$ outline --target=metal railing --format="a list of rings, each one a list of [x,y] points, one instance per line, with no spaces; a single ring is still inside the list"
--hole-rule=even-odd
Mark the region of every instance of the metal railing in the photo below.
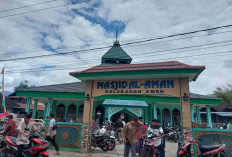
[[[226,124],[222,123],[212,123],[212,128],[217,129],[223,129],[223,126]]]

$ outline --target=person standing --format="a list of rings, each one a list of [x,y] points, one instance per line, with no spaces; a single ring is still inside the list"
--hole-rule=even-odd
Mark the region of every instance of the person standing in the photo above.
[[[131,155],[132,157],[136,157],[136,151],[137,135],[137,130],[139,126],[140,128],[143,124],[142,122],[138,121],[138,118],[137,117],[133,117],[131,121],[132,122],[127,123],[123,128],[122,133],[124,144],[124,157],[129,157],[129,152],[131,148]]]
[[[116,129],[116,133],[118,138],[119,143],[122,143],[122,128],[124,127],[123,124],[121,117],[120,119],[119,117],[116,123],[116,127],[115,125]]]
[[[8,122],[6,128],[4,129],[3,136],[15,136],[15,123],[13,119],[13,115],[9,115],[8,120]]]
[[[65,118],[65,122],[69,122],[69,117],[67,115]]]
[[[231,120],[229,127],[227,128],[232,129],[232,122]]]
[[[54,145],[56,151],[57,151],[56,155],[60,155],[59,148],[55,140],[56,134],[56,129],[57,127],[56,122],[54,118],[54,115],[52,114],[51,113],[49,117],[48,118],[50,119],[47,135],[46,140],[50,142]]]
[[[164,135],[164,131],[163,131],[162,127],[159,126],[156,119],[153,119],[152,121],[152,125],[148,128],[146,133],[149,132],[153,133],[154,134],[158,137],[162,137],[159,139],[157,139],[157,141],[160,140],[159,142],[161,143],[159,147],[158,148],[160,153],[160,157],[165,157],[165,155],[163,143],[161,139],[162,139]]]
[[[35,127],[34,123],[30,122],[31,116],[30,114],[26,114],[24,117],[24,121],[21,121],[19,124],[18,128],[18,132],[16,142],[18,151],[17,152],[17,157],[23,157],[22,153],[24,149],[27,149],[29,144],[29,140],[30,132],[32,131],[36,131],[40,133],[40,131]]]
[[[165,140],[166,131],[165,127],[161,125],[161,121],[159,120],[157,120],[157,125],[161,127],[163,129],[164,135],[162,138],[162,144],[164,145],[161,145],[165,148],[166,147]]]
[[[105,126],[109,127],[110,125],[111,127],[111,123],[108,118],[105,118]]]
[[[141,156],[143,147],[143,143],[145,135],[146,129],[147,131],[147,127],[144,123],[142,126],[137,128],[137,140],[136,151],[138,154],[138,156]],[[139,117],[138,120],[141,122],[143,122],[143,117]]]

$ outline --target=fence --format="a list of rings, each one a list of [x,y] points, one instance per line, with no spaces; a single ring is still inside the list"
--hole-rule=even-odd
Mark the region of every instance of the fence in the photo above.
[[[224,129],[207,129],[197,128],[193,128],[193,135],[194,139],[196,139],[199,145],[209,145],[222,144],[226,144],[226,147],[225,152],[227,155],[231,157],[232,155],[232,130]],[[199,147],[194,144],[194,151],[195,157],[199,155],[200,153]]]
[[[81,143],[82,125],[82,123],[73,123],[61,122],[57,122],[56,137],[56,141],[58,145],[61,150],[79,151],[80,151]],[[47,132],[48,126],[48,122],[45,122],[45,133]],[[55,149],[52,147],[51,147],[51,148]]]
[[[223,123],[212,123],[212,128],[217,129],[222,129],[224,125]]]

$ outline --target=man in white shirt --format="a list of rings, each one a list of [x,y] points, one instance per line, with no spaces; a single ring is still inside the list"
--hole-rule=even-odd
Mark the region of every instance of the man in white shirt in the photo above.
[[[54,115],[53,114],[49,114],[51,115],[47,118],[50,119],[48,131],[47,135],[46,140],[51,142],[54,146],[57,152],[56,155],[60,155],[59,150],[58,144],[57,146],[55,139],[56,133],[56,129],[57,125],[56,127],[56,122],[54,118]]]
[[[152,124],[147,130],[147,132],[150,132],[156,135],[157,137],[161,137],[165,136],[164,133],[164,132],[161,126],[159,126],[156,119],[154,119],[152,120]],[[160,157],[165,157],[164,146],[162,141],[161,141],[162,139],[161,138],[156,140],[160,140],[161,145],[160,145],[158,149],[159,149],[160,155]]]
[[[22,157],[22,154],[23,150],[27,148],[29,143],[29,139],[30,133],[31,131],[35,131],[40,132],[35,126],[34,123],[30,122],[31,116],[30,114],[26,114],[24,117],[24,121],[21,121],[19,124],[18,128],[18,132],[16,142],[18,150],[17,157]]]

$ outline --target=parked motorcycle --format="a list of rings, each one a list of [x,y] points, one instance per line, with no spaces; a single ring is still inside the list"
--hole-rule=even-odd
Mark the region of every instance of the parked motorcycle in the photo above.
[[[106,140],[109,146],[109,150],[113,150],[114,149],[116,144],[115,137],[115,132],[112,130],[108,130],[110,131],[106,131],[106,133],[104,137]]]
[[[176,144],[177,140],[177,133],[176,128],[167,128],[167,132],[165,136],[166,140],[175,142]]]
[[[143,148],[141,157],[160,157],[160,153],[158,148],[161,144],[161,142],[162,138],[158,137],[156,137],[156,135],[152,133],[148,133],[146,139],[144,139],[144,146]]]
[[[91,144],[94,148],[97,147],[101,148],[103,151],[108,151],[109,149],[109,145],[107,141],[104,137],[104,132],[105,134],[104,130],[103,130],[99,129],[101,130],[96,130],[92,133],[92,137]]]
[[[199,150],[200,148],[201,154],[200,153],[199,157],[228,157],[224,151],[226,147],[226,145],[224,144],[221,144],[217,145],[199,145]],[[178,157],[191,157],[191,150],[190,152],[191,146],[194,143],[198,144],[197,143],[197,141],[192,138],[193,137],[187,136],[186,135],[187,140],[182,144],[180,146],[178,154]]]
[[[49,157],[49,153],[46,150],[48,149],[49,145],[47,140],[42,139],[42,138],[39,133],[35,132],[37,133],[32,133],[29,138],[30,143],[29,144],[29,148],[24,150],[22,153],[23,156],[26,157]],[[1,142],[1,148],[3,148],[3,151],[1,151],[1,155],[3,155],[6,157],[15,156],[17,155],[17,151],[16,138],[17,137],[7,136],[6,135],[5,140],[2,144]]]

